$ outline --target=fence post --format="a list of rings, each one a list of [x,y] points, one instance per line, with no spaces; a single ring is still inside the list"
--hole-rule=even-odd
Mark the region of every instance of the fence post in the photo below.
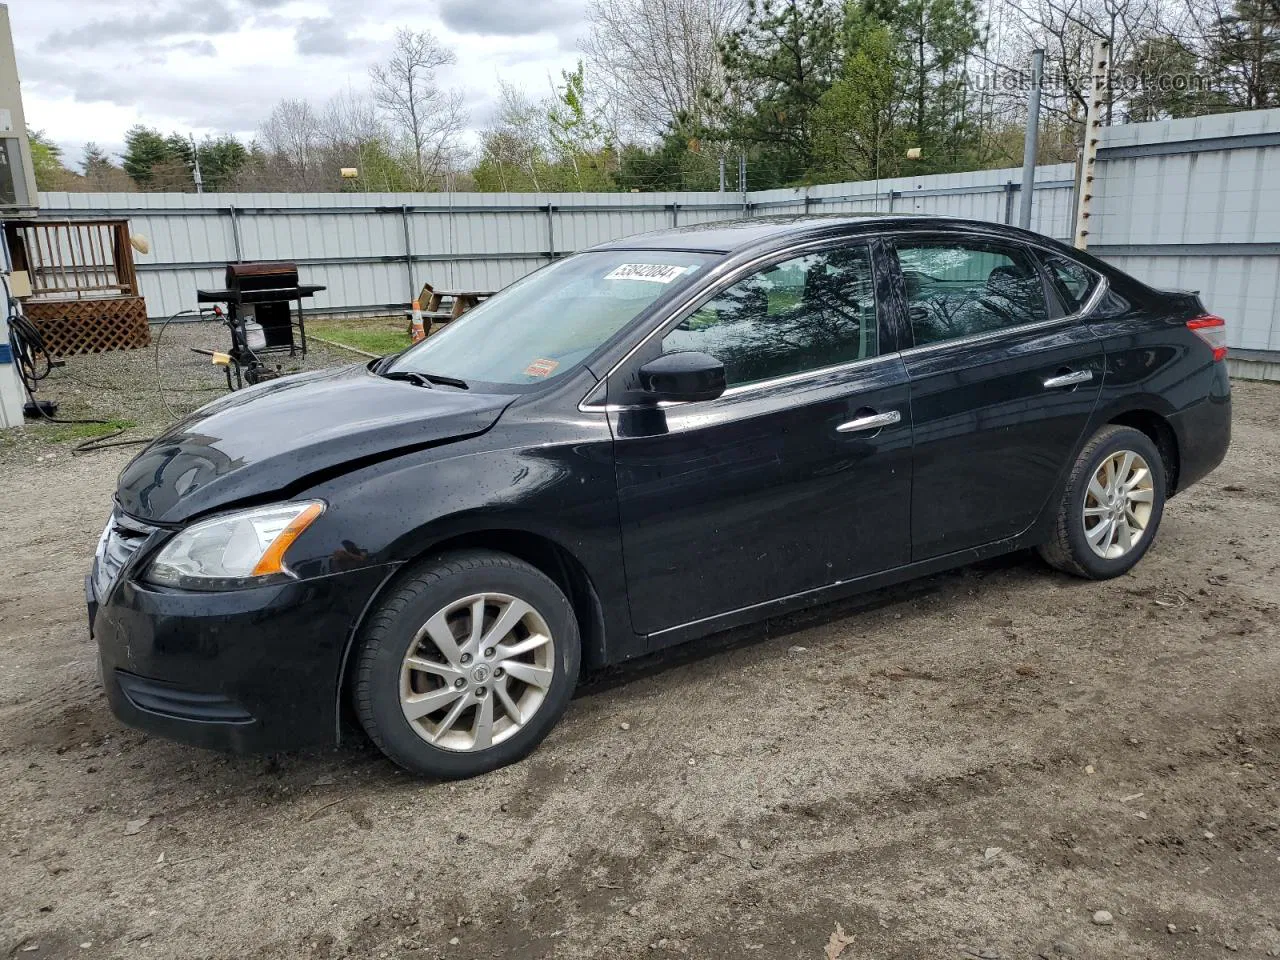
[[[674,202],[670,204],[671,216],[671,226],[673,227],[678,226],[678,210],[679,204]]]
[[[409,209],[407,205],[401,205],[401,214],[405,248],[405,262],[410,300],[416,295],[413,267],[413,254],[409,221]]]
[[[1032,53],[1032,88],[1029,93],[1027,126],[1025,135],[1023,171],[1021,180],[1022,190],[1019,226],[1024,229],[1030,229],[1031,224],[1038,142],[1038,124],[1045,50],[1037,48]]]
[[[1018,186],[1014,181],[1010,180],[1004,185],[1005,197],[1003,224],[1012,224],[1014,201],[1014,194]]]
[[[550,203],[546,204],[547,221],[548,243],[548,252],[550,260],[554,260],[556,256],[554,222],[554,205]]]
[[[231,226],[234,251],[236,262],[243,262],[243,258],[242,242],[238,217],[237,213],[237,209],[235,205],[229,205],[228,210]]]
[[[1088,244],[1089,231],[1088,226],[1095,174],[1097,153],[1108,93],[1110,62],[1110,45],[1108,41],[1099,39],[1094,42],[1091,66],[1091,82],[1080,166],[1078,173],[1077,214],[1074,229],[1074,247],[1084,250]]]

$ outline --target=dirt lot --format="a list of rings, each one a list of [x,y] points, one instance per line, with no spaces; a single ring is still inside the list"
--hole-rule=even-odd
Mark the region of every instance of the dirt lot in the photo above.
[[[1280,956],[1280,388],[1237,384],[1234,450],[1219,472],[1170,504],[1157,545],[1133,575],[1100,585],[1070,580],[1019,554],[729,637],[590,681],[561,726],[529,761],[455,786],[411,781],[359,742],[331,752],[238,759],[189,749],[121,728],[109,714],[97,686],[80,585],[128,447],[72,458],[68,439],[0,440],[3,588],[0,605],[0,957],[594,957],[823,958],[838,924],[848,938],[840,958]],[[72,362],[48,392],[149,425],[160,415],[147,406],[149,357]],[[115,397],[72,382],[107,370],[135,385]],[[193,366],[183,380],[192,391],[215,382]]]

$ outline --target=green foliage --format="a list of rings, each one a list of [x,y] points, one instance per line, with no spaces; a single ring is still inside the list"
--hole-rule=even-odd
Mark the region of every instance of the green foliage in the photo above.
[[[841,8],[830,0],[750,0],[745,24],[727,37],[721,52],[728,95],[721,121],[723,138],[749,146],[757,159],[751,187],[763,187],[803,181],[813,166],[814,114],[839,71]]]
[[[104,172],[113,167],[105,152],[94,142],[90,141],[85,144],[81,164],[86,177]]]
[[[67,188],[67,180],[75,175],[63,165],[61,158],[61,148],[48,138],[40,130],[30,130],[28,136],[37,190],[62,190]]]
[[[672,129],[654,148],[631,144],[623,148],[619,158],[619,168],[615,178],[619,189],[627,191],[713,191],[719,187],[719,157],[722,152],[681,130]],[[736,178],[736,161],[733,174]]]
[[[1193,116],[1211,107],[1213,99],[1194,89],[1169,83],[1169,77],[1190,77],[1199,73],[1196,54],[1175,36],[1154,37],[1139,44],[1122,67],[1122,73],[1134,79],[1135,88],[1126,101],[1126,115],[1131,122],[1138,122],[1177,117]]]
[[[236,178],[248,163],[249,151],[233,136],[225,135],[217,138],[205,138],[195,152],[199,159],[203,183],[205,191],[223,191],[233,189]],[[190,157],[190,144],[188,143],[188,162]]]
[[[904,159],[908,133],[897,120],[903,96],[905,57],[888,26],[870,14],[852,9],[844,30],[845,56],[841,75],[823,95],[814,116],[815,129],[814,157],[817,179],[834,182],[898,176]]]
[[[973,0],[868,0],[867,12],[884,22],[896,40],[903,87],[908,141],[922,150],[923,158],[915,171],[928,174],[956,168],[965,152],[975,147],[975,131],[969,119],[963,71],[966,57],[976,49],[980,36],[977,26],[977,10]]]
[[[380,356],[399,352],[412,344],[404,319],[379,319],[369,320],[350,320],[308,324],[308,332],[320,338]]]
[[[125,151],[123,155],[123,169],[140,187],[151,183],[155,177],[154,167],[175,159],[171,145],[156,130],[140,125],[135,125],[125,133]]]
[[[80,441],[104,436],[136,426],[136,422],[128,419],[113,419],[103,423],[47,425],[34,423],[28,428],[41,433],[43,439],[53,442]]]
[[[1213,77],[1217,103],[1233,109],[1263,109],[1280,105],[1280,4],[1273,0],[1235,0],[1228,12],[1218,18],[1214,25],[1205,59]]]
[[[481,157],[472,171],[475,188],[482,191],[609,191],[617,188],[618,153],[590,97],[584,66],[580,61],[574,70],[562,70],[561,83],[555,86],[551,96],[541,101],[532,101],[512,86],[502,87],[502,103],[496,123],[481,133]]]
[[[604,129],[587,102],[585,66],[579,61],[574,71],[561,70],[562,84],[556,87],[547,112],[548,128],[552,157],[560,169],[555,179],[560,181],[556,188],[589,191],[607,190],[611,188],[610,172],[612,151],[606,140]]]

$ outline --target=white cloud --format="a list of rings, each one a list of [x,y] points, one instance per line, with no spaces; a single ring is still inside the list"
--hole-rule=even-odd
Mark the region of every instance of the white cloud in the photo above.
[[[8,0],[28,123],[62,146],[67,162],[78,162],[85,141],[94,140],[110,152],[122,149],[125,129],[137,122],[168,132],[252,136],[274,104],[284,97],[305,97],[318,105],[345,88],[367,89],[367,67],[388,51],[396,27],[431,30],[457,54],[458,63],[442,71],[442,84],[463,89],[473,130],[488,120],[501,78],[539,95],[548,90],[548,78],[577,61],[576,39],[583,29],[583,0],[273,0]]]

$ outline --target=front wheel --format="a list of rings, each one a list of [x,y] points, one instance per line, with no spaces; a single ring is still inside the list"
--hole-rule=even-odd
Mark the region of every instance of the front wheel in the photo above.
[[[1151,546],[1161,520],[1166,493],[1164,464],[1159,451],[1146,435],[1130,427],[1111,425],[1103,428],[1087,442],[1073,467],[1056,519],[1051,539],[1038,550],[1049,564],[1066,572],[1092,579],[1105,579],[1121,575],[1131,569]]]
[[[523,758],[544,738],[566,710],[579,673],[580,643],[575,613],[561,589],[537,569],[504,553],[476,550],[444,555],[421,563],[377,609],[362,636],[355,676],[355,705],[363,727],[380,749],[403,768],[419,775],[448,779],[474,776]]]

